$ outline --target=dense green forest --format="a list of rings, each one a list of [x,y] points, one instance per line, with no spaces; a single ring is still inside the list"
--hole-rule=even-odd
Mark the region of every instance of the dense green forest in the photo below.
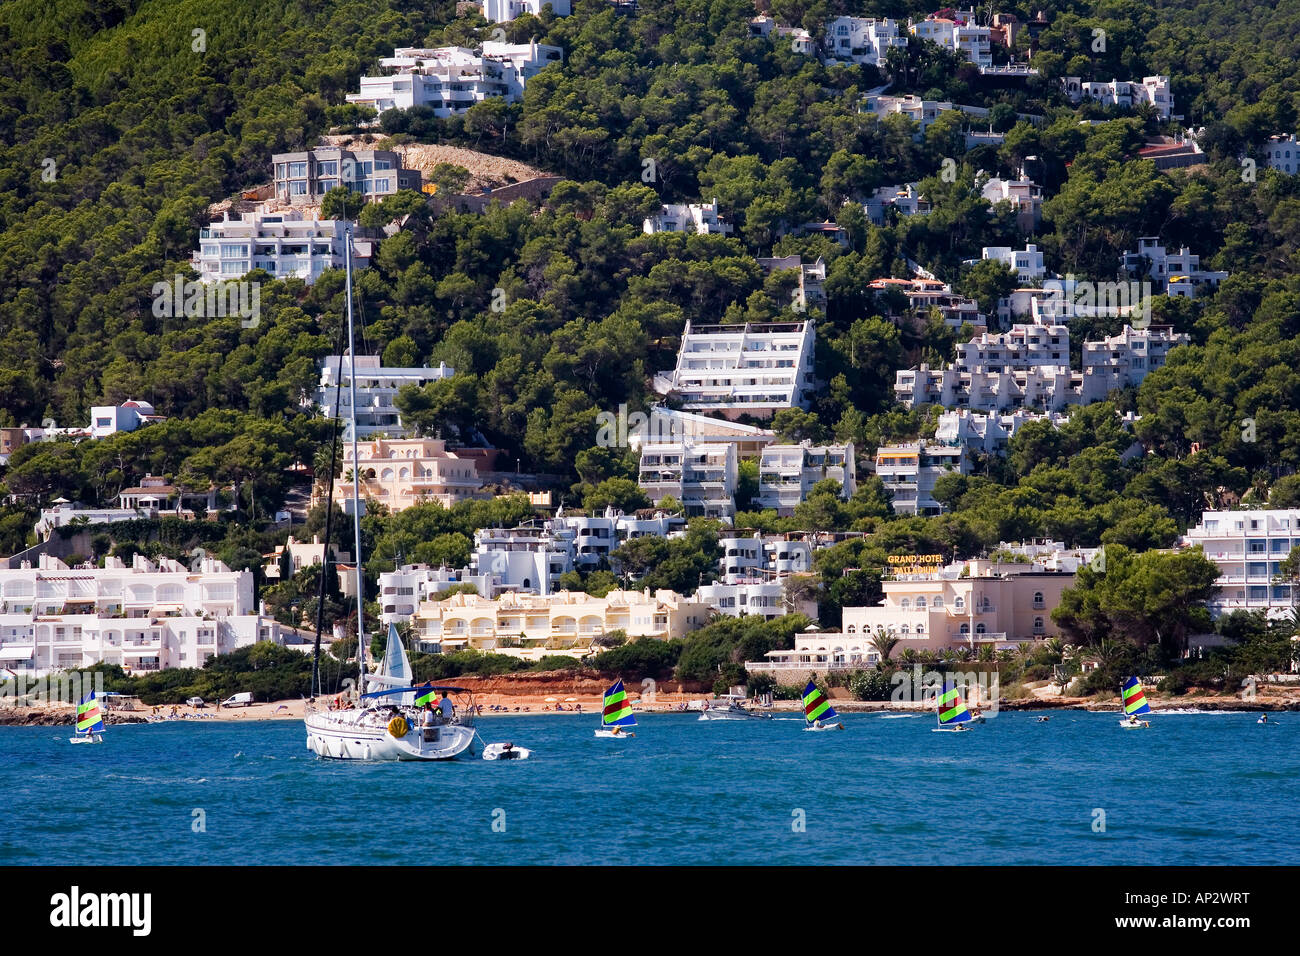
[[[1154,315],[1192,338],[1138,388],[1076,412],[1067,427],[1026,426],[1007,455],[941,488],[948,515],[895,519],[878,483],[867,481],[851,501],[816,494],[793,520],[745,511],[741,524],[876,532],[819,554],[826,619],[877,592],[885,555],[898,551],[973,554],[1007,540],[1049,535],[1075,545],[1168,546],[1204,507],[1247,501],[1296,504],[1300,443],[1300,280],[1295,276],[1300,183],[1264,168],[1244,176],[1240,156],[1297,125],[1300,3],[1013,3],[998,8],[1027,20],[1041,8],[1050,20],[1033,54],[1041,77],[998,86],[938,48],[913,41],[887,68],[830,66],[748,33],[750,0],[642,0],[635,16],[584,0],[569,18],[521,18],[505,27],[508,37],[562,45],[566,59],[529,82],[522,103],[488,101],[445,121],[418,109],[379,117],[376,141],[449,143],[524,160],[565,178],[545,200],[470,214],[439,212],[410,193],[391,198],[371,219],[404,219],[356,281],[367,347],[400,364],[447,361],[459,375],[402,398],[411,421],[452,439],[476,431],[529,469],[566,476],[570,502],[636,504],[634,457],[595,445],[597,413],[650,401],[649,376],[671,365],[685,322],[763,320],[790,313],[791,276],[763,273],[754,257],[798,253],[828,261],[828,307],[818,318],[817,375],[825,384],[810,413],[783,413],[775,425],[786,438],[853,439],[865,457],[881,442],[933,432],[934,409],[905,411],[892,400],[894,368],[950,358],[956,333],[936,322],[894,322],[895,303],[866,290],[870,279],[906,273],[909,258],[987,302],[1006,278],[960,266],[987,245],[1024,243],[1012,216],[979,198],[976,173],[1012,175],[1025,157],[1038,156],[1048,199],[1037,241],[1053,271],[1109,280],[1138,236],[1156,235],[1233,274],[1216,294],[1192,301],[1157,298]],[[249,568],[283,535],[262,529],[305,466],[326,467],[329,425],[303,410],[321,357],[338,347],[343,277],[331,272],[312,285],[262,276],[261,321],[156,317],[150,308],[152,283],[186,272],[208,204],[268,180],[270,157],[363,118],[343,97],[395,45],[475,44],[490,27],[449,2],[130,2],[44,4],[14,0],[0,12],[0,425],[86,422],[90,405],[145,398],[169,421],[95,442],[26,445],[0,474],[0,554],[23,548],[40,505],[58,497],[104,503],[148,472],[233,487],[238,519],[201,533],[204,545]],[[475,527],[523,516],[513,505],[454,514],[432,505],[366,520],[370,573],[391,567],[397,553],[453,561],[466,553]],[[888,82],[901,91],[987,108],[1005,143],[965,151],[961,117],[948,113],[917,140],[908,121],[861,112],[861,95]],[[1056,78],[1136,78],[1168,72],[1184,123],[1065,100]],[[662,202],[716,198],[737,227],[734,236],[642,235],[640,220]],[[924,4],[770,0],[771,14],[820,34],[830,15],[924,16]],[[1166,174],[1135,155],[1148,136],[1201,126],[1210,165]],[[876,186],[916,180],[935,206],[932,214],[871,227],[859,202]],[[624,554],[664,586],[696,575],[715,529],[699,526],[696,553]],[[847,230],[849,248],[792,230],[826,218]],[[1118,331],[1117,320],[1074,323],[1075,339]],[[128,546],[187,549],[144,533]],[[1142,415],[1131,432],[1119,420],[1126,411]],[[1121,460],[1136,438],[1147,454]]]

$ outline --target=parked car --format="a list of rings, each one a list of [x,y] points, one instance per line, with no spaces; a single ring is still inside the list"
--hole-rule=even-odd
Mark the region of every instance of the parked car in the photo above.
[[[248,706],[254,703],[252,692],[241,692],[233,695],[226,700],[219,705],[223,707],[242,706]]]
[[[186,706],[192,707],[198,709],[205,708],[205,703],[203,698],[197,696],[189,698],[185,702]]]

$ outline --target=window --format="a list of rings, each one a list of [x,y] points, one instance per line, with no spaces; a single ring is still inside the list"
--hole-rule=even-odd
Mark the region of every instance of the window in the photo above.
[[[1044,631],[1044,618],[1040,616],[1034,618],[1033,629],[1035,634],[1042,634]]]
[[[986,625],[982,623],[978,623],[976,627],[976,634],[982,634],[986,633]]]
[[[964,609],[965,605],[964,598],[959,596],[955,600],[954,605],[955,609],[960,610]]]
[[[967,637],[970,633],[970,627],[968,623],[962,623],[960,627],[960,634]]]

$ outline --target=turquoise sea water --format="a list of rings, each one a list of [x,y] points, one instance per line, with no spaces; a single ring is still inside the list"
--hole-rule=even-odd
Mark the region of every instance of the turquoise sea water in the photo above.
[[[843,733],[804,733],[801,719],[704,723],[689,715],[643,715],[634,740],[596,739],[592,715],[483,717],[478,724],[483,741],[512,741],[535,751],[528,761],[366,764],[320,760],[306,750],[301,722],[171,723],[111,727],[105,745],[73,747],[66,728],[0,728],[0,864],[857,864],[1299,864],[1300,715],[1280,715],[1278,727],[1258,726],[1251,714],[1158,714],[1147,731],[1124,731],[1113,714],[1057,712],[1047,724],[1026,713],[1002,713],[966,734],[932,733],[933,718],[848,715]],[[1095,810],[1105,810],[1105,832],[1094,832]]]

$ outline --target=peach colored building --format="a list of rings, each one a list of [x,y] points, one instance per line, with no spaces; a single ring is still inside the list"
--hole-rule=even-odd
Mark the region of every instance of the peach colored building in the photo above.
[[[360,496],[386,505],[390,511],[396,512],[421,502],[438,501],[448,508],[456,503],[476,497],[481,486],[476,461],[447,450],[444,440],[421,438],[404,439],[380,439],[357,443],[358,469],[362,476]],[[341,478],[335,480],[334,497],[350,514],[352,489],[351,475],[354,469],[351,443],[345,442]]]
[[[631,639],[650,638],[663,640],[680,637],[706,623],[715,613],[709,605],[669,590],[615,591],[600,598],[581,592],[561,591],[547,596],[509,591],[492,600],[476,594],[455,594],[441,601],[422,601],[412,621],[416,642],[444,653],[467,649],[512,655],[532,661],[552,653],[580,657],[603,649],[593,644],[595,638],[619,629]]]
[[[907,649],[937,651],[990,644],[999,650],[1061,634],[1051,618],[1051,610],[1059,604],[1063,590],[1073,585],[1076,574],[1047,570],[1042,563],[994,563],[981,558],[944,565],[937,554],[894,558],[893,570],[883,583],[884,601],[877,607],[844,607],[843,632],[846,639],[876,634],[881,627],[901,639],[894,653]]]

